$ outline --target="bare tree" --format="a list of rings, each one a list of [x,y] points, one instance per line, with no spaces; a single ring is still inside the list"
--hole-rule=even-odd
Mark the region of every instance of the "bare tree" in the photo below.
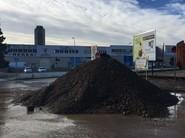
[[[6,39],[3,35],[3,33],[0,27],[0,68],[3,68],[8,67],[8,63],[5,59],[5,55],[4,57],[6,50],[7,46],[4,42],[5,38]]]

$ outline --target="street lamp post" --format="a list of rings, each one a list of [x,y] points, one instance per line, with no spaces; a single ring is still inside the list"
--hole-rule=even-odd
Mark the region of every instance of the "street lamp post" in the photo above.
[[[14,58],[14,59],[16,63],[16,68],[15,66],[16,70],[15,69],[16,73],[16,81],[17,79],[18,74],[17,69],[18,67],[18,63],[17,63],[19,59],[18,58]]]
[[[75,41],[75,37],[72,37],[72,38],[74,41],[74,49],[73,47],[74,51],[74,54],[73,52],[74,56],[74,67],[76,67],[76,59],[75,55],[76,51],[75,53],[75,48],[76,42]]]

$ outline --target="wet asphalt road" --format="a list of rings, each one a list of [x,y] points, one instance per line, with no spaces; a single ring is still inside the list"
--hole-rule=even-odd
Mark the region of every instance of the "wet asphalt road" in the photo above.
[[[171,107],[171,115],[169,118],[165,118],[161,119],[157,118],[150,120],[135,116],[124,116],[115,114],[113,115],[106,114],[102,115],[70,115],[66,116],[53,114],[42,111],[38,111],[32,114],[26,114],[26,108],[21,106],[16,106],[11,104],[11,100],[14,96],[14,91],[19,91],[36,90],[48,85],[56,79],[39,79],[37,80],[30,80],[12,81],[0,80],[0,137],[3,138],[167,138],[185,138],[185,104],[183,100],[180,105],[175,107]],[[180,99],[183,96],[179,95]]]

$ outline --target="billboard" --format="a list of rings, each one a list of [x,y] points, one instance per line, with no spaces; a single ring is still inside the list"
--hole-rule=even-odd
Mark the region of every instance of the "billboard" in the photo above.
[[[135,69],[138,70],[147,70],[148,68],[148,62],[146,58],[139,58],[141,59],[136,59],[135,64]]]
[[[150,31],[139,34],[134,36],[133,41],[133,60],[136,61],[136,59],[145,58],[149,61],[155,61],[156,59],[156,31],[154,30],[155,31]]]
[[[91,46],[91,60],[92,60],[96,59],[97,47],[98,46]]]

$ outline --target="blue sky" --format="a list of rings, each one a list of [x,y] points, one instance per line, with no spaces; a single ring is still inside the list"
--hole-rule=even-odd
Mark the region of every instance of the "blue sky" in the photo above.
[[[156,29],[157,33],[157,44],[162,45],[163,43],[170,44],[175,44],[185,38],[185,2],[182,0],[0,0],[0,14],[1,26],[6,37],[6,43],[33,43],[33,31],[36,25],[43,25],[46,30],[46,40],[47,44],[73,44],[72,37],[75,37],[77,45],[99,45],[122,44],[129,44],[132,40],[135,34],[150,30]]]
[[[149,8],[160,9],[166,7],[166,5],[174,3],[184,3],[185,1],[183,0],[138,0],[139,4],[142,8]]]

